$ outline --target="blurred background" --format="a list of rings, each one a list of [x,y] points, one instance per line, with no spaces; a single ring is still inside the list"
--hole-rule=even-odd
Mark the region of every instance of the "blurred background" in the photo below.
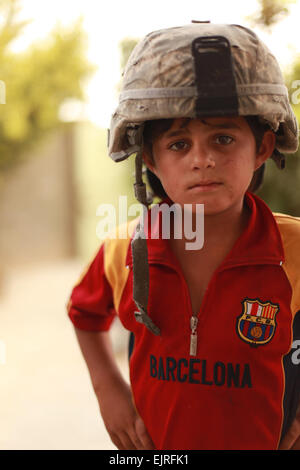
[[[149,2],[112,0],[104,4],[90,0],[53,0],[49,3],[36,0],[0,0],[0,79],[6,84],[6,104],[0,104],[0,367],[0,449],[114,449],[102,422],[86,368],[66,313],[66,306],[72,287],[100,244],[96,229],[99,218],[95,213],[101,203],[111,203],[118,207],[118,195],[128,195],[128,204],[136,202],[133,193],[133,161],[114,164],[108,157],[106,147],[110,117],[116,106],[122,70],[136,41],[152,30],[189,23],[193,20],[207,20],[218,23],[237,23],[253,28],[279,60],[291,95],[300,89],[300,48],[298,29],[300,6],[298,1],[193,1],[178,2],[153,0]],[[287,168],[281,173],[272,160],[267,165],[264,188],[258,193],[274,210],[300,216],[299,182],[300,178],[300,160],[298,154],[287,157]],[[112,330],[114,346],[122,372],[127,377],[127,335],[116,320]],[[299,105],[295,104],[293,109],[299,117]]]

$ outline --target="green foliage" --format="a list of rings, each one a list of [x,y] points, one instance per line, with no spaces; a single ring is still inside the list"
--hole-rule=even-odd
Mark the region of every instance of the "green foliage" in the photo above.
[[[277,23],[282,19],[289,14],[289,8],[290,4],[295,3],[295,0],[259,0],[259,11],[252,15],[246,18],[253,26],[260,26],[268,29]]]
[[[127,62],[132,51],[138,42],[140,40],[128,37],[122,40],[119,44],[120,56],[120,64],[122,72],[122,74],[124,70]],[[123,84],[120,81],[117,86],[117,89],[119,93]]]
[[[265,200],[271,209],[276,212],[280,212],[295,216],[300,216],[300,196],[299,191],[300,169],[300,162],[299,155],[286,155],[286,168],[283,170],[279,170],[271,159],[267,162],[264,182],[262,187],[258,194],[261,198]]]
[[[2,22],[0,29],[0,54],[1,60],[5,55],[6,49],[13,39],[15,39],[21,32],[24,27],[29,21],[24,22],[16,21],[16,16],[20,10],[19,4],[19,0],[0,0],[0,14]]]
[[[8,169],[22,158],[26,149],[35,143],[49,131],[60,124],[59,111],[61,104],[67,99],[84,99],[83,82],[95,68],[85,59],[85,39],[80,20],[68,30],[57,27],[53,30],[47,39],[42,42],[33,45],[24,52],[20,53],[12,52],[10,45],[13,40],[18,37],[26,23],[17,21],[16,17],[19,7],[19,0],[0,0],[0,15],[5,19],[0,27],[0,79],[6,84],[6,105],[1,105],[0,124],[0,172]]]
[[[299,191],[300,171],[300,148],[295,154],[286,154],[286,164],[284,170],[279,170],[273,161],[267,161],[265,176],[263,186],[258,194],[263,198],[274,211],[287,213],[294,216],[300,216],[300,195]],[[297,77],[300,77],[300,64],[299,59],[296,59],[289,74],[285,79],[289,92],[290,102],[300,101],[298,90],[293,88],[293,84],[297,84]],[[299,104],[293,104],[292,106],[299,124],[300,114]],[[299,91],[300,82],[297,87]]]
[[[265,176],[263,186],[258,193],[268,204],[270,208],[274,211],[287,213],[296,216],[300,216],[300,196],[299,191],[300,169],[300,152],[299,150],[294,154],[286,154],[286,166],[284,170],[279,170],[272,160],[267,162]],[[259,26],[270,32],[273,26],[289,14],[289,6],[295,2],[295,0],[259,0],[260,7],[258,12],[252,16],[247,18],[253,27]],[[300,63],[299,58],[296,58],[288,74],[284,74],[286,83],[289,91],[290,100],[293,104],[294,111],[299,123],[300,115],[299,104],[295,104],[295,100],[293,96],[297,98],[299,94],[294,86],[299,89],[300,83],[296,82],[300,77]]]
[[[131,53],[134,48],[138,42],[138,39],[131,38],[127,37],[129,38],[125,38],[120,42],[119,46],[121,55],[120,63],[122,69],[124,69]]]

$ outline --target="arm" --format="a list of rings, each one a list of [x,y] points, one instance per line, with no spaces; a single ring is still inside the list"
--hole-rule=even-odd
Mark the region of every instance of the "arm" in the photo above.
[[[112,441],[119,450],[131,450],[135,449],[144,450],[150,450],[155,448],[148,434],[144,424],[137,412],[133,402],[132,395],[130,387],[123,377],[119,369],[115,359],[110,337],[108,332],[99,332],[82,330],[75,328],[76,335],[90,374],[92,384],[99,404],[100,410],[104,423]]]
[[[300,401],[298,407],[297,411],[296,416],[290,428],[287,432],[282,441],[279,447],[279,450],[300,450]]]

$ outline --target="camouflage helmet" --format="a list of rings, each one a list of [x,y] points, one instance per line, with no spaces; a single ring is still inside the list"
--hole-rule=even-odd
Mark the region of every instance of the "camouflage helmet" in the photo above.
[[[143,123],[148,120],[173,118],[236,115],[242,116],[257,115],[262,123],[267,123],[276,134],[276,151],[281,152],[292,153],[296,151],[298,146],[298,128],[297,121],[289,103],[288,92],[278,62],[266,46],[253,31],[243,26],[231,24],[212,24],[208,22],[197,22],[188,25],[155,31],[147,35],[134,49],[124,71],[123,87],[119,99],[119,104],[111,120],[108,149],[109,156],[116,161],[121,161],[141,149]]]

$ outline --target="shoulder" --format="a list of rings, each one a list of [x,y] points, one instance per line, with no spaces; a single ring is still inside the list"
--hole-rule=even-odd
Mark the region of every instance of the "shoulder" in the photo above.
[[[281,235],[285,258],[282,266],[289,280],[292,290],[292,295],[291,306],[293,314],[299,310],[300,306],[300,229],[300,218],[284,214],[274,213],[274,216]]]
[[[291,216],[291,215],[283,213],[273,212],[273,215],[278,223],[285,225],[293,226],[297,226],[297,224],[300,228],[300,217]]]
[[[113,291],[114,303],[116,310],[118,311],[119,306],[122,294],[128,278],[129,272],[126,268],[126,259],[131,240],[136,226],[138,222],[138,218],[120,226],[104,240],[103,247],[104,245],[104,269],[106,277]]]
[[[133,220],[119,226],[112,232],[108,236],[103,242],[104,248],[104,261],[106,265],[115,264],[115,263],[120,264],[120,262],[124,261],[124,263],[132,236],[133,236],[135,228],[138,222],[138,218]]]
[[[300,243],[300,217],[296,217],[281,213],[272,213],[275,219],[282,238],[283,243],[285,248],[288,246]]]

